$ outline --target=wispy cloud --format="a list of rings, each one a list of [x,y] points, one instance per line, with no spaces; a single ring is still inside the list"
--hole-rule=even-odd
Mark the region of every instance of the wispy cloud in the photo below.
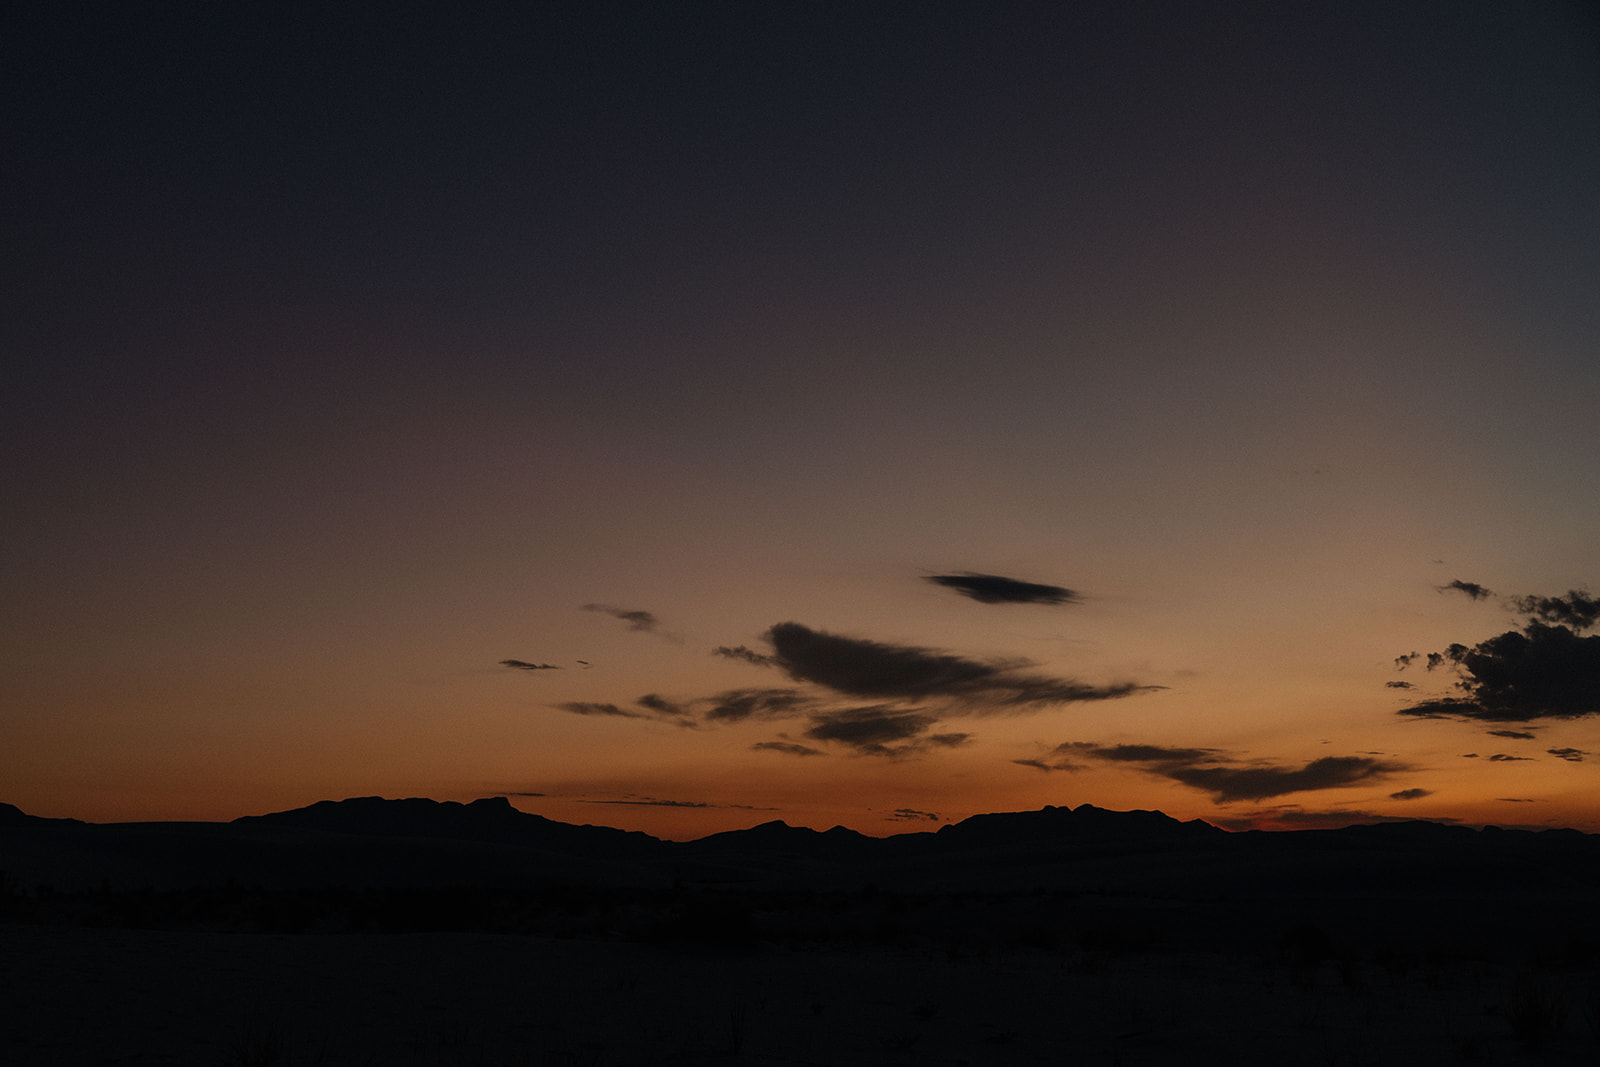
[[[622,708],[612,703],[572,701],[552,705],[560,710],[576,715],[589,716],[631,718],[647,718],[644,714]]]
[[[809,740],[837,743],[861,755],[900,757],[920,753],[930,748],[959,746],[972,738],[968,733],[930,733],[931,728],[939,723],[935,716],[886,706],[851,708],[814,715],[804,735]]]
[[[1585,751],[1569,747],[1547,749],[1548,754],[1569,762],[1583,762],[1589,754]]]
[[[1036,604],[1057,605],[1075,602],[1080,598],[1073,590],[1059,586],[1029,582],[1001,576],[969,572],[964,573],[927,576],[925,580],[951,589],[973,600],[987,604]]]
[[[819,756],[824,754],[822,750],[799,743],[783,740],[757,742],[750,747],[754,751],[770,751],[800,757]]]
[[[752,719],[768,719],[794,717],[816,708],[818,703],[815,698],[792,688],[752,688],[727,691],[699,702],[704,708],[704,718],[709,723],[729,723]]]
[[[580,803],[607,805],[638,806],[649,806],[678,808],[701,809],[722,806],[698,801],[687,801],[646,797],[631,797],[612,799],[582,799]]]
[[[1337,829],[1349,826],[1393,822],[1410,822],[1412,817],[1381,814],[1359,809],[1305,810],[1295,806],[1266,808],[1252,813],[1233,816],[1209,816],[1206,821],[1230,830],[1294,830]],[[1431,817],[1430,821],[1449,823],[1456,821],[1449,818]]]
[[[1209,793],[1218,801],[1255,800],[1303,792],[1351,786],[1374,780],[1380,780],[1401,767],[1371,758],[1350,756],[1346,757],[1324,757],[1311,761],[1301,768],[1273,766],[1251,767],[1221,767],[1211,766],[1179,767],[1161,772],[1166,777]]]
[[[656,615],[649,611],[624,609],[609,605],[594,603],[582,605],[581,610],[605,614],[624,622],[630,631],[652,633],[657,631],[660,623]]]
[[[556,670],[561,668],[555,665],[540,663],[536,663],[515,659],[507,659],[498,662],[503,666],[522,671],[535,671]]]
[[[674,719],[682,719],[693,714],[690,709],[651,692],[640,697],[634,703],[649,711],[661,716]]]
[[[794,755],[821,755],[830,745],[849,754],[897,759],[967,744],[974,736],[968,732],[941,728],[941,719],[1004,713],[1036,712],[1056,705],[1113,699],[1163,687],[1128,682],[1097,685],[1033,672],[1026,660],[978,660],[939,650],[833,634],[788,621],[771,627],[764,636],[773,650],[766,654],[743,645],[714,647],[711,654],[753,666],[781,670],[797,685],[732,689],[712,696],[686,699],[651,692],[627,704],[581,701],[554,705],[561,710],[580,715],[661,721],[694,728],[730,727],[748,721],[809,720],[797,738],[785,735],[757,745],[755,749]],[[623,618],[634,629],[654,627],[655,616],[595,604],[584,607]]]
[[[1398,801],[1405,801],[1419,799],[1432,795],[1432,791],[1424,788],[1411,788],[1389,794],[1390,799]]]
[[[1384,779],[1406,767],[1402,764],[1365,756],[1330,756],[1313,760],[1302,766],[1277,765],[1259,761],[1245,762],[1225,756],[1212,749],[1136,744],[1103,745],[1085,742],[1069,742],[1057,747],[1053,755],[1137,765],[1142,772],[1209,793],[1219,804],[1240,800],[1258,800],[1304,792],[1347,787]]]
[[[1480,584],[1472,582],[1464,581],[1458,579],[1438,588],[1441,592],[1456,591],[1463,593],[1474,601],[1486,599],[1494,595],[1491,590]]]
[[[906,808],[898,808],[888,813],[887,818],[897,821],[924,821],[937,822],[942,821],[941,816],[935,813]]]
[[[773,666],[773,657],[755,651],[743,645],[736,646],[718,646],[712,650],[712,655],[758,666]]]
[[[1102,686],[1026,673],[1020,662],[983,662],[936,650],[831,634],[788,621],[771,627],[767,635],[776,665],[796,681],[812,683],[851,696],[913,700],[940,700],[963,703],[975,710],[1017,711],[1067,703],[1113,699],[1161,687],[1126,682]]]
[[[775,807],[736,803],[723,803],[663,798],[646,795],[626,794],[619,797],[597,797],[581,798],[576,802],[597,805],[658,807],[682,809],[724,809],[758,811],[775,811],[780,809]]]
[[[1057,752],[1077,752],[1103,761],[1146,763],[1169,765],[1174,764],[1189,765],[1216,762],[1222,758],[1215,749],[1174,747],[1145,744],[1133,744],[1101,745],[1083,742],[1068,742],[1056,747]]]

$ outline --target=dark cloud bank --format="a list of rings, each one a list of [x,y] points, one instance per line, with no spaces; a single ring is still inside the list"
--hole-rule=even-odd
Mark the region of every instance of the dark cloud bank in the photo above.
[[[1510,630],[1471,646],[1456,642],[1441,652],[1428,653],[1425,661],[1427,670],[1445,669],[1456,673],[1455,694],[1425,700],[1402,709],[1401,714],[1426,718],[1456,718],[1499,723],[1528,723],[1543,719],[1572,719],[1600,714],[1600,635],[1583,636],[1578,632],[1592,627],[1600,616],[1600,600],[1575,590],[1562,597],[1518,597],[1508,603],[1528,619],[1520,630]],[[1396,666],[1403,670],[1423,657],[1414,651],[1396,658]],[[1482,588],[1469,583],[1456,583],[1450,587]]]

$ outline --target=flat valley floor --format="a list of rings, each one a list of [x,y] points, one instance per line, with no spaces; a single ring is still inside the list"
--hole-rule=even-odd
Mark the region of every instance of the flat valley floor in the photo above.
[[[1361,958],[1296,960],[1243,952],[880,944],[722,947],[488,933],[266,933],[150,930],[0,923],[0,996],[7,1010],[0,1061],[21,1067],[345,1065],[499,1067],[627,1067],[670,1064],[817,1065],[1241,1065],[1592,1064],[1600,1060],[1600,969],[1593,965],[1536,968],[1490,961]]]

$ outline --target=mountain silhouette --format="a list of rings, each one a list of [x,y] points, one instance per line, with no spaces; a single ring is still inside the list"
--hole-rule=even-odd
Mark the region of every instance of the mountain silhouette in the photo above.
[[[10,805],[0,805],[0,851],[9,883],[17,887],[165,889],[231,885],[283,888],[347,887],[660,888],[674,885],[844,891],[870,886],[902,892],[1089,892],[1200,898],[1283,900],[1323,894],[1512,899],[1586,894],[1600,879],[1600,837],[1571,830],[1480,830],[1423,821],[1383,823],[1334,829],[1232,833],[1199,820],[1179,821],[1157,811],[1112,811],[1089,805],[978,815],[937,829],[874,838],[839,825],[824,832],[774,821],[681,843],[605,826],[568,824],[518,810],[504,797],[461,802],[358,797],[217,823],[194,822],[97,824],[33,817]]]
[[[466,803],[416,798],[388,800],[377,796],[321,802],[297,809],[235,819],[231,825],[312,830],[373,837],[435,839],[507,843],[595,857],[647,859],[659,852],[664,842],[645,833],[599,826],[567,824],[518,810],[504,797],[485,798]]]

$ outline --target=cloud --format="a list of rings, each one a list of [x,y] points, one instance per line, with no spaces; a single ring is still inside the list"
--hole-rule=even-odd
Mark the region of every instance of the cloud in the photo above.
[[[500,665],[517,670],[528,671],[537,671],[562,669],[555,665],[536,663],[513,659],[499,661]]]
[[[769,751],[801,757],[823,755],[822,750],[798,743],[787,741],[766,741],[755,743],[750,747],[755,751]]]
[[[716,723],[736,722],[751,718],[767,719],[799,716],[816,707],[817,700],[791,688],[754,688],[727,691],[700,702],[708,706],[704,714],[705,721]]]
[[[1397,689],[1407,690],[1415,688],[1412,683],[1405,681],[1390,681],[1385,683],[1386,687]]]
[[[1369,757],[1321,757],[1298,769],[1272,766],[1232,768],[1226,767],[1179,767],[1162,773],[1174,780],[1209,793],[1219,802],[1238,800],[1256,800],[1295,793],[1350,786],[1386,777],[1401,767]]]
[[[1049,759],[1013,759],[1012,763],[1047,772],[1074,772],[1088,769],[1088,765],[1077,762],[1061,754],[1072,747],[1070,743],[1056,747]]]
[[[1057,748],[1057,752],[1067,751],[1103,761],[1141,764],[1143,772],[1179,783],[1210,794],[1219,804],[1239,800],[1257,800],[1303,792],[1346,787],[1383,779],[1406,768],[1402,765],[1364,756],[1334,756],[1315,759],[1300,767],[1279,766],[1257,762],[1244,763],[1220,756],[1215,750],[1147,745],[1102,745],[1071,741]]]
[[[1232,817],[1209,816],[1206,821],[1233,831],[1257,830],[1339,829],[1347,826],[1414,821],[1413,817],[1382,814],[1361,810],[1344,809],[1316,811],[1307,811],[1296,806],[1290,805],[1259,810],[1251,814]],[[1457,821],[1446,817],[1430,817],[1430,821],[1448,824]]]
[[[1497,753],[1487,757],[1489,762],[1497,762],[1532,761],[1533,757],[1524,757],[1501,753]]]
[[[646,632],[655,632],[659,625],[659,620],[652,612],[641,610],[627,610],[604,604],[591,603],[582,605],[581,610],[606,614],[625,622],[629,631]]]
[[[919,748],[924,735],[938,721],[934,716],[883,706],[846,709],[814,715],[804,736],[811,740],[838,743],[854,750],[858,755],[897,756],[910,754]]]
[[[757,652],[743,645],[737,646],[720,646],[712,650],[712,654],[718,656],[758,666],[772,666],[774,662],[773,657]]]
[[[636,699],[636,704],[658,714],[670,717],[681,718],[692,714],[688,709],[651,692]]]
[[[719,646],[712,654],[755,665],[777,667],[800,686],[732,689],[713,696],[684,701],[653,693],[637,698],[634,707],[580,701],[555,706],[574,714],[667,721],[685,727],[732,725],[749,720],[809,719],[809,725],[798,740],[783,734],[762,749],[796,755],[818,753],[809,741],[840,745],[856,754],[896,758],[969,743],[972,733],[938,729],[940,716],[1032,711],[1056,704],[1110,699],[1158,687],[1129,682],[1100,686],[1028,672],[1026,661],[981,661],[931,649],[834,635],[791,622],[774,625],[765,636],[774,649],[770,656],[742,646]],[[623,612],[600,605],[586,605],[627,619],[649,613]],[[1063,758],[1053,769],[1069,769],[1073,765]],[[867,706],[854,706],[861,697],[873,698]]]
[[[1504,729],[1487,731],[1488,735],[1507,739],[1530,740],[1536,738],[1533,733],[1522,731]]]
[[[1492,591],[1477,583],[1458,580],[1454,580],[1446,585],[1439,587],[1440,592],[1453,591],[1460,591],[1475,601],[1489,598],[1493,595]]]
[[[725,806],[712,804],[705,802],[698,802],[663,799],[658,799],[650,797],[628,797],[615,799],[585,799],[580,802],[594,804],[638,806],[657,806],[664,807],[700,809]]]
[[[898,808],[889,813],[887,818],[898,821],[928,821],[937,822],[942,821],[940,814],[905,808]]]
[[[1063,587],[1028,582],[1000,576],[965,572],[960,574],[936,575],[925,577],[927,581],[952,589],[964,596],[984,604],[1043,604],[1056,605],[1074,602],[1080,598],[1074,591]]]
[[[1396,669],[1403,670],[1420,657],[1420,653],[1414,651],[1395,657],[1395,663]]]
[[[643,718],[647,717],[637,712],[629,711],[611,703],[573,701],[553,705],[559,709],[576,715],[630,718]]]
[[[803,733],[807,739],[841,744],[859,755],[903,757],[936,747],[956,747],[969,741],[972,735],[964,733],[928,733],[938,722],[935,716],[886,705],[842,709],[811,715],[811,726]]]
[[[1107,746],[1082,742],[1068,742],[1057,746],[1055,753],[1079,752],[1103,760],[1117,762],[1181,763],[1189,764],[1213,761],[1220,758],[1217,750],[1197,748],[1180,748],[1143,744],[1122,744]]]
[[[1417,799],[1432,795],[1432,791],[1424,788],[1411,788],[1389,794],[1390,799],[1398,801],[1405,801]]]
[[[1525,596],[1514,598],[1512,602],[1518,611],[1546,623],[1557,624],[1579,630],[1593,627],[1600,618],[1600,598],[1595,598],[1582,591],[1572,590],[1564,597]]]
[[[672,722],[680,726],[690,727],[695,725],[692,709],[651,692],[638,698],[633,702],[640,710],[625,708],[613,703],[604,702],[575,701],[552,705],[561,710],[577,715],[640,719],[653,719]]]
[[[585,798],[578,801],[582,803],[604,805],[631,806],[648,806],[687,809],[726,809],[756,811],[775,811],[780,809],[774,807],[737,803],[720,803],[658,798],[646,795],[626,794],[620,797],[602,798]]]
[[[885,706],[846,709],[813,716],[812,725],[804,735],[814,740],[833,741],[856,747],[876,746],[891,742],[905,741],[927,731],[938,720],[930,715],[902,711]]]
[[[1547,750],[1548,754],[1569,762],[1583,762],[1588,753],[1584,751],[1569,747],[1555,748]]]
[[[1100,686],[1018,672],[1019,663],[986,663],[935,650],[835,635],[791,622],[775,625],[766,634],[774,649],[774,662],[792,678],[854,696],[908,700],[945,699],[984,709],[1025,710],[1053,704],[1111,699],[1159,687],[1122,683]]]
[[[1566,625],[1550,625],[1535,618],[1521,631],[1508,631],[1470,647],[1454,643],[1442,653],[1432,654],[1441,666],[1448,664],[1459,674],[1456,688],[1466,695],[1431,699],[1400,710],[1400,714],[1428,718],[1451,717],[1496,722],[1528,722],[1542,718],[1568,719],[1600,714],[1600,635],[1582,637]]]

